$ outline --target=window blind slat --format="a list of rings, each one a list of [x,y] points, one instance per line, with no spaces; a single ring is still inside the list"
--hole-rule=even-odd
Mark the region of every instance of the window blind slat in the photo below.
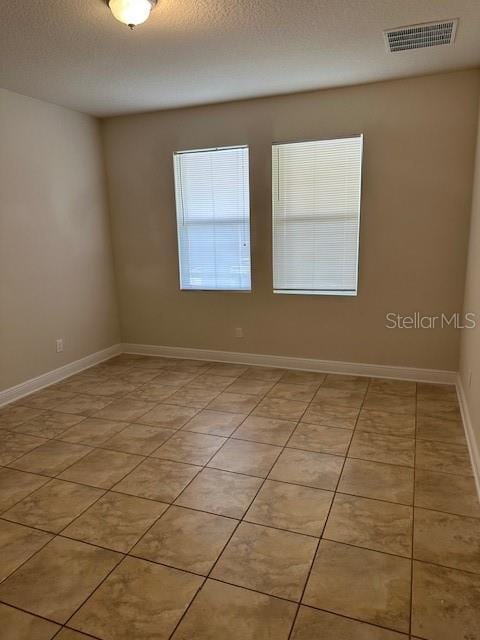
[[[357,289],[359,221],[360,215],[361,170],[363,137],[359,136],[350,138],[274,145],[272,151],[273,245],[274,291],[278,293],[319,293],[345,295],[356,295]]]
[[[251,290],[249,209],[248,154],[247,146],[190,152],[179,152],[174,155],[174,163],[180,272],[180,289],[227,290]]]

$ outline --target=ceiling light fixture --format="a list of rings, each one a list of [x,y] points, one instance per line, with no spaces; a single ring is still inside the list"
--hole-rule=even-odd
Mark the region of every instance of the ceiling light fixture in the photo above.
[[[133,30],[136,26],[142,24],[149,18],[151,10],[156,6],[158,0],[108,0],[108,5],[114,17],[119,21],[128,26]]]

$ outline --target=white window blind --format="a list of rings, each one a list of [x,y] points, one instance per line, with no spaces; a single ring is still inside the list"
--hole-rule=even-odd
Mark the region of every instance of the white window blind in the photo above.
[[[180,275],[180,288],[206,290],[251,290],[249,207],[249,175],[248,146],[180,152],[174,154],[174,164]]]
[[[360,217],[361,173],[363,136],[349,138],[274,145],[272,150],[273,174],[273,255],[274,289],[275,293],[343,295],[357,295],[359,221]]]

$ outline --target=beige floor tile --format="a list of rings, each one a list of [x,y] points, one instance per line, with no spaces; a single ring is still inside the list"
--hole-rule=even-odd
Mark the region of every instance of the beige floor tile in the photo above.
[[[106,640],[167,640],[189,604],[204,580],[198,576],[134,558],[126,558],[73,617],[69,625],[83,632],[92,634]]]
[[[403,380],[394,380],[378,378],[372,379],[369,387],[369,391],[382,394],[390,394],[408,397],[415,397],[416,393],[416,383],[414,382]]]
[[[211,363],[207,361],[190,359],[185,359],[177,358],[174,365],[170,370],[174,371],[190,373],[197,375],[206,370],[211,366]]]
[[[0,586],[0,599],[19,608],[0,604],[0,625],[5,607],[8,633],[24,632],[37,640],[37,623],[51,624],[20,609],[61,622],[79,608],[96,630],[65,628],[56,637],[67,640],[131,638],[135,624],[135,639],[166,640],[173,631],[173,640],[269,640],[289,637],[296,606],[270,594],[302,590],[295,577],[303,565],[289,558],[285,535],[315,543],[324,534],[308,587],[323,602],[302,606],[289,640],[311,640],[318,635],[327,640],[407,640],[409,629],[405,624],[412,536],[413,448],[415,435],[416,497],[413,553],[423,581],[417,592],[417,617],[424,626],[411,630],[411,640],[450,640],[456,637],[480,638],[475,614],[480,596],[480,513],[454,386],[449,386],[185,360],[124,355],[0,409],[0,463],[11,467],[0,469],[0,548],[4,571],[13,571]],[[149,566],[198,579],[223,566],[233,577],[209,578],[175,631],[176,622],[150,625],[149,607],[140,609],[143,583],[154,583]],[[91,461],[95,476],[123,471],[108,494],[80,477],[73,482],[62,479],[71,472],[84,474]],[[89,596],[113,568],[119,578],[96,603]],[[130,469],[106,460],[111,455],[137,459],[141,463]],[[123,574],[113,566],[130,549],[134,565]],[[104,552],[116,561],[105,570],[106,556],[98,565],[85,550]],[[59,627],[38,628],[38,640],[49,640]],[[50,546],[68,543],[80,546],[51,552]],[[29,533],[40,536],[45,546],[36,549]],[[146,599],[158,600],[154,587]],[[236,537],[250,529],[243,542]],[[105,408],[112,416],[99,417]],[[60,539],[49,535],[61,531]]]
[[[255,496],[262,482],[261,479],[213,469],[204,469],[176,500],[175,504],[235,518],[241,518],[244,514]]]
[[[19,470],[51,476],[55,476],[93,450],[89,447],[82,445],[61,442],[53,440],[50,440],[11,463],[11,466]]]
[[[90,382],[86,380],[82,383],[82,387],[81,391],[85,393],[89,393],[112,398],[120,398],[135,390],[136,386],[119,379],[110,378],[102,381],[94,380]]]
[[[170,358],[158,357],[148,357],[142,361],[135,364],[135,368],[139,368],[142,370],[155,371],[157,376],[164,372],[169,370],[174,364],[174,359]]]
[[[416,561],[414,565],[412,619],[412,633],[428,640],[451,640],[456,639],[475,640],[480,638],[480,576],[456,570]]]
[[[205,408],[210,402],[220,394],[220,390],[204,389],[186,386],[178,390],[167,399],[169,404],[189,407],[201,409]]]
[[[84,374],[78,374],[78,376],[73,376],[72,378],[58,384],[58,388],[59,388],[70,393],[76,397],[82,396],[83,400],[89,395],[84,393],[84,385],[88,383],[96,382],[100,383],[107,378],[104,376],[87,376]],[[100,396],[96,396],[96,400],[102,397]],[[104,400],[110,400],[109,398]],[[55,408],[57,409],[59,405]]]
[[[146,370],[138,368],[132,368],[119,375],[119,378],[125,381],[135,385],[146,385],[158,376],[158,372],[154,370]]]
[[[217,411],[248,415],[247,414],[253,410],[259,401],[259,397],[248,394],[230,393],[226,391],[217,396],[208,406],[208,409]]]
[[[52,410],[59,404],[73,397],[75,395],[70,392],[57,389],[46,388],[23,398],[21,398],[18,404],[35,409]]]
[[[322,384],[322,387],[329,387],[347,390],[351,391],[364,392],[366,391],[369,384],[369,378],[361,376],[328,374]]]
[[[204,373],[199,376],[193,379],[189,384],[190,388],[209,389],[216,391],[223,391],[233,383],[237,379],[234,377],[228,377]]]
[[[243,423],[238,427],[232,435],[232,437],[241,440],[248,440],[265,444],[271,444],[281,446],[285,445],[288,439],[295,429],[296,422],[288,420],[280,420],[277,418],[264,418],[252,415],[245,419]]]
[[[417,402],[417,413],[420,415],[430,416],[446,420],[455,420],[459,421],[461,418],[460,412],[457,400],[447,400],[435,398],[436,399],[428,398],[419,398]]]
[[[348,453],[349,457],[413,467],[414,463],[415,440],[412,438],[405,438],[394,436],[390,436],[369,432],[357,431],[353,437],[350,448]]]
[[[211,573],[211,577],[268,594],[298,601],[300,599],[318,542],[313,538],[293,533],[241,522]]]
[[[238,378],[226,389],[230,393],[247,394],[259,396],[263,396],[272,389],[274,383],[255,379],[246,379]]]
[[[35,418],[42,414],[42,410],[24,406],[14,405],[9,405],[0,408],[0,427],[4,427],[13,428],[27,421]]]
[[[178,388],[190,382],[195,378],[196,374],[192,373],[177,371],[172,370],[174,369],[167,369],[162,372],[155,378],[155,382],[164,385],[170,386],[174,386]]]
[[[0,440],[0,465],[5,465],[10,463],[21,457],[21,456],[47,442],[44,438],[39,438],[34,436],[8,431],[3,431]]]
[[[173,636],[172,640],[241,640],[287,640],[296,611],[296,605],[290,602],[212,580],[207,580]]]
[[[173,502],[180,493],[202,468],[196,466],[163,460],[147,459],[115,486],[114,490],[119,492],[168,503]]]
[[[302,419],[303,422],[325,426],[352,429],[354,428],[359,414],[359,409],[350,407],[330,404],[323,402],[315,402],[309,406]]]
[[[417,439],[423,439],[433,441],[450,442],[466,445],[465,432],[462,423],[459,421],[445,420],[429,416],[417,415],[417,430],[416,435]]]
[[[51,640],[60,628],[59,626],[53,623],[6,605],[0,603],[0,627],[2,630],[2,640]],[[55,636],[61,640],[68,640],[65,638],[60,638],[60,636]]]
[[[54,438],[59,436],[72,426],[84,420],[84,417],[76,415],[62,413],[54,411],[47,411],[41,415],[16,427],[15,431],[19,433],[23,433],[46,438]]]
[[[281,454],[271,471],[268,477],[269,479],[329,490],[335,490],[344,462],[343,457],[315,452],[299,450],[287,448]]]
[[[288,370],[281,376],[280,380],[282,383],[305,384],[315,384],[319,386],[324,380],[326,376],[322,373],[304,371],[292,370]]]
[[[416,444],[416,451],[415,466],[418,468],[441,472],[470,476],[473,475],[468,446],[459,444],[438,442],[423,440],[418,440]]]
[[[244,518],[250,522],[318,537],[321,536],[334,494],[331,492],[313,488],[267,480],[261,489]]]
[[[280,398],[274,398],[268,396],[262,400],[254,410],[253,415],[258,416],[276,419],[291,420],[296,421],[300,420],[308,405],[308,402],[302,402]]]
[[[268,367],[252,366],[245,372],[241,374],[240,379],[245,380],[259,380],[273,383],[279,380],[285,372],[285,370],[278,368],[272,367]]]
[[[295,428],[296,422],[283,420],[253,416],[248,416],[245,420],[236,430],[233,434],[234,438],[262,443],[282,446],[285,445],[289,437]]]
[[[233,519],[180,507],[172,506],[154,525],[134,548],[131,553],[136,556],[188,571],[204,575],[208,574],[237,525],[239,521]]]
[[[162,503],[122,494],[108,492],[84,513],[65,529],[62,535],[121,552],[127,553],[146,531],[166,510],[167,504]]]
[[[129,398],[113,400],[107,407],[98,411],[94,414],[94,417],[112,420],[117,420],[131,422],[141,418],[155,407],[154,403],[140,400],[136,400]]]
[[[409,633],[411,560],[325,540],[322,539],[303,598],[303,603],[363,621],[382,626],[398,631]]]
[[[198,409],[166,404],[159,404],[153,409],[141,417],[138,421],[144,424],[161,427],[169,428],[174,430],[179,429],[189,421],[198,411]]]
[[[318,386],[317,384],[294,384],[282,382],[278,382],[268,393],[268,397],[277,398],[302,402],[309,402],[312,400]]]
[[[0,468],[0,513],[8,509],[34,491],[48,482],[49,478],[18,471],[13,469]]]
[[[126,428],[126,423],[121,421],[113,421],[94,418],[88,418],[64,432],[59,439],[65,442],[83,444],[91,446],[100,446],[118,432]]]
[[[372,391],[368,391],[363,405],[365,409],[393,413],[409,415],[414,415],[415,411],[415,397],[403,396],[384,393],[376,393]]]
[[[157,449],[152,455],[154,457],[193,464],[205,465],[210,459],[226,441],[226,439],[218,436],[208,435],[185,431],[178,431],[164,444]]]
[[[137,465],[142,461],[143,457],[125,453],[100,449],[95,449],[61,474],[60,479],[68,480],[85,484],[95,487],[106,489],[110,488],[124,477]]]
[[[239,364],[221,363],[214,363],[209,365],[207,370],[208,374],[210,374],[236,378],[247,371],[248,367],[244,365]]]
[[[108,440],[104,442],[103,447],[105,448],[132,454],[149,455],[154,451],[174,434],[174,430],[158,427],[151,427],[146,425],[136,424],[130,424],[121,431]]]
[[[177,387],[158,383],[155,380],[140,387],[129,393],[127,397],[135,400],[158,403],[162,402],[173,395],[177,391]]]
[[[51,535],[19,524],[8,522],[4,520],[0,520],[0,554],[1,558],[0,569],[0,582],[6,578],[22,564],[52,539]]]
[[[63,624],[113,568],[121,558],[119,554],[93,546],[59,537],[56,537],[0,585],[0,599],[4,602]]]
[[[374,411],[366,409],[361,409],[357,425],[357,432],[362,431],[378,433],[384,435],[404,437],[415,437],[415,417],[412,415],[406,415],[390,413],[383,411]]]
[[[205,410],[200,412],[196,415],[183,426],[181,430],[186,430],[194,432],[227,437],[231,435],[235,430],[245,419],[246,415]]]
[[[480,518],[480,506],[473,478],[439,473],[418,469],[415,476],[415,506],[422,507],[455,514]]]
[[[3,517],[9,520],[54,533],[58,533],[102,495],[102,491],[94,488],[58,480],[52,480],[46,484],[4,513]]]
[[[455,385],[438,384],[428,383],[417,383],[417,395],[419,399],[432,399],[449,400],[453,401],[457,400],[457,394]]]
[[[344,389],[340,389],[333,387],[325,387],[322,385],[318,390],[314,398],[314,402],[325,402],[334,405],[351,407],[359,409],[364,401],[365,391],[352,391]]]
[[[414,542],[414,557],[417,559],[471,572],[480,573],[480,519],[472,518],[416,508],[415,513]]]
[[[90,636],[88,636],[77,631],[64,627],[56,637],[55,635],[55,640],[90,640],[93,638]]]
[[[354,459],[347,459],[337,490],[343,493],[409,505],[413,503],[413,469],[393,465]]]
[[[402,505],[348,495],[336,494],[323,536],[326,539],[402,556],[411,557],[412,541],[413,509]]]
[[[266,477],[283,449],[275,446],[240,440],[228,440],[208,464],[209,467],[250,475],[262,477]]]
[[[301,605],[291,637],[291,640],[384,640],[408,640],[405,635],[392,631],[332,614],[325,611],[316,610]]]
[[[72,398],[61,403],[56,406],[56,411],[81,415],[87,417],[89,417],[106,407],[112,402],[111,398],[108,398],[91,395],[82,395],[78,394]]]
[[[345,456],[352,436],[352,430],[304,423],[300,423],[288,442],[288,447],[320,452],[341,456]]]

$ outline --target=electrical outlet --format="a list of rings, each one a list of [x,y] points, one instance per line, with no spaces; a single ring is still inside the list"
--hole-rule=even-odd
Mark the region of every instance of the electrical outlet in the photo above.
[[[63,339],[61,338],[56,340],[56,352],[59,353],[63,352],[64,348]]]
[[[238,338],[243,338],[244,336],[243,328],[239,327],[235,329],[235,337]]]

